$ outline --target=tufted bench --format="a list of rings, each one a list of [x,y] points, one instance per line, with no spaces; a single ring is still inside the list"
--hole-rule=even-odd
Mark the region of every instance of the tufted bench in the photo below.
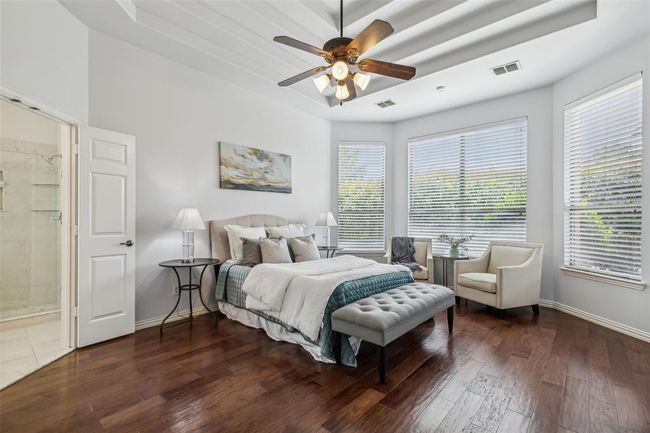
[[[385,346],[396,339],[442,311],[446,309],[449,333],[453,331],[453,307],[455,299],[453,291],[446,287],[419,282],[415,282],[368,297],[347,305],[333,312],[331,318],[332,329],[335,333],[335,351],[337,355],[337,362],[340,361],[340,339],[346,336],[354,336],[379,346],[379,377],[380,383],[385,383]]]

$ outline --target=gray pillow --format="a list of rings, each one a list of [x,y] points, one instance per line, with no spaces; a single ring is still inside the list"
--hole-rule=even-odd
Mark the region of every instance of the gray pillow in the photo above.
[[[262,263],[292,263],[292,260],[289,251],[286,238],[260,238],[259,242],[260,244]]]
[[[262,257],[261,252],[260,243],[259,239],[241,238],[242,244],[242,257],[239,262],[240,264],[248,266],[254,266],[258,264],[262,263]]]
[[[315,241],[314,235],[310,236],[290,238],[288,241],[295,262],[300,262],[316,260],[320,260],[320,253]]]

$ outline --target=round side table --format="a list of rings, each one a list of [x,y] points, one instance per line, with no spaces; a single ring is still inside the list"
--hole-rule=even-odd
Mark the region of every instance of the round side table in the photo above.
[[[334,257],[337,253],[337,252],[342,250],[343,249],[337,246],[318,246],[318,250],[326,253],[326,258],[330,258]]]
[[[211,265],[216,265],[220,264],[220,260],[209,258],[198,258],[190,262],[185,262],[179,259],[166,261],[159,263],[159,267],[172,268],[177,278],[178,286],[178,295],[175,306],[163,320],[160,326],[160,336],[162,339],[164,325],[167,320],[177,309],[180,302],[182,292],[187,290],[189,299],[189,318],[173,323],[175,324],[184,323],[189,321],[191,329],[193,320],[192,291],[197,290],[199,294],[200,301],[205,309],[213,316],[216,326],[217,318],[214,311],[210,310],[204,301],[200,288],[205,270]],[[203,266],[198,283],[192,283],[192,268]],[[189,281],[188,284],[182,284],[179,272],[181,268],[187,268]]]

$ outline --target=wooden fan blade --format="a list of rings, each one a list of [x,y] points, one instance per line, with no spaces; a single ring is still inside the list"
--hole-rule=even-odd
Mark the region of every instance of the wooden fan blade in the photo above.
[[[405,80],[411,79],[416,73],[416,69],[413,67],[391,63],[370,59],[364,59],[358,63],[358,67],[362,71],[393,77]]]
[[[354,82],[352,76],[349,76],[346,80],[346,86],[350,96],[343,101],[350,101],[356,98],[357,96]]]
[[[284,87],[289,86],[300,81],[315,75],[327,69],[326,65],[314,68],[292,77],[278,83],[279,87]]]
[[[289,37],[287,36],[277,36],[272,39],[276,42],[290,46],[310,53],[324,57],[331,54],[319,48]]]
[[[380,20],[375,20],[360,33],[346,46],[346,50],[349,52],[353,50],[355,52],[354,56],[360,56],[389,35],[393,33],[394,31],[393,27],[387,22]]]

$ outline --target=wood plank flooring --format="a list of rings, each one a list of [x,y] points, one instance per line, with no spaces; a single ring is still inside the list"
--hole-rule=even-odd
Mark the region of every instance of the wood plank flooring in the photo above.
[[[263,333],[220,317],[217,329],[201,317],[191,331],[184,324],[167,329],[164,341],[159,341],[157,327],[141,331],[133,335],[76,351],[0,392],[0,432],[325,432],[546,433],[650,433],[650,345],[554,310],[542,309],[540,317],[534,317],[529,308],[513,309],[502,319],[479,304],[465,303],[456,307],[455,332],[449,338],[444,312],[387,347],[387,384],[377,384],[376,353],[372,347],[362,345],[358,369],[317,363],[298,346],[272,341]]]

